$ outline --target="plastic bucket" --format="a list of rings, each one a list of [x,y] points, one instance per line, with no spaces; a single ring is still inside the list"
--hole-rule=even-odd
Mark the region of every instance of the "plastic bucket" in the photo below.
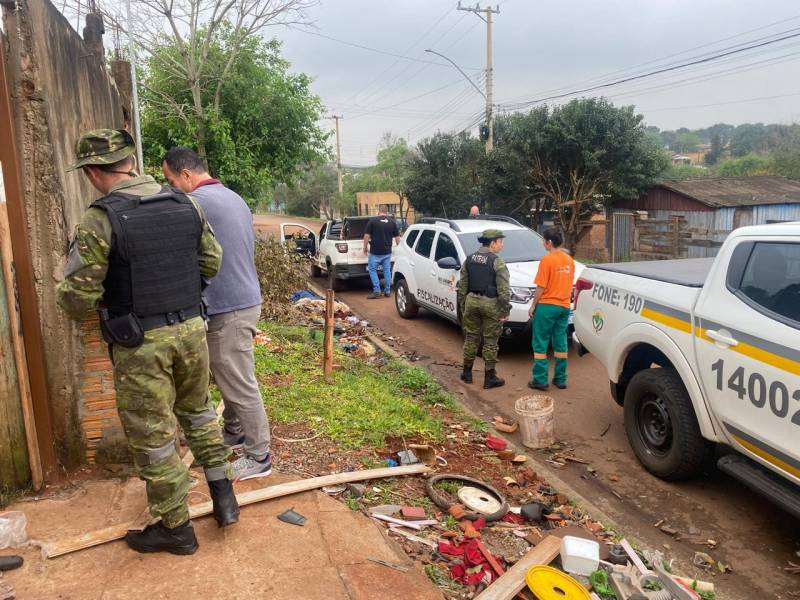
[[[554,401],[552,397],[544,395],[527,395],[518,399],[515,404],[515,410],[519,418],[520,431],[523,445],[529,448],[545,448],[555,443],[554,432]]]

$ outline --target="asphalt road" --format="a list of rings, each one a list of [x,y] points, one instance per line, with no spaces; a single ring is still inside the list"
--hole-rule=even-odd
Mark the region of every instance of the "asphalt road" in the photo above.
[[[783,572],[789,561],[800,564],[800,522],[729,477],[714,470],[691,482],[667,483],[652,476],[639,465],[629,447],[623,426],[622,409],[613,402],[608,391],[608,377],[601,365],[591,356],[580,358],[570,352],[568,390],[550,389],[555,401],[556,438],[573,449],[572,454],[590,464],[570,463],[564,468],[547,468],[612,517],[626,532],[678,561],[675,571],[711,580],[718,586],[717,598],[766,599],[800,598],[800,576]],[[490,420],[495,413],[514,418],[514,401],[529,391],[526,384],[530,377],[530,351],[524,344],[502,345],[498,373],[507,380],[505,388],[483,391],[480,358],[476,365],[474,385],[465,385],[459,380],[462,340],[459,328],[423,309],[413,321],[399,318],[392,298],[368,300],[369,285],[365,282],[354,284],[336,296],[387,336],[392,344],[430,371],[476,413]],[[690,566],[695,551],[705,552],[733,569],[726,575],[705,573]],[[265,233],[276,232],[275,223],[289,219],[259,215],[256,226]],[[673,536],[653,526],[658,523],[678,532]],[[537,452],[540,463],[551,456],[547,453]],[[323,288],[326,280],[315,280]],[[706,540],[717,542],[712,549]],[[312,230],[321,226],[315,221]],[[514,442],[521,444],[518,434]]]

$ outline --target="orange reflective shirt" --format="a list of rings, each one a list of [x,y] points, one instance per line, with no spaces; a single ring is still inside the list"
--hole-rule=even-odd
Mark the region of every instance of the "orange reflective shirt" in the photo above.
[[[541,259],[534,284],[538,287],[545,288],[538,304],[550,304],[570,308],[571,302],[571,293],[573,285],[575,268],[573,259],[570,255],[562,251],[550,252]]]

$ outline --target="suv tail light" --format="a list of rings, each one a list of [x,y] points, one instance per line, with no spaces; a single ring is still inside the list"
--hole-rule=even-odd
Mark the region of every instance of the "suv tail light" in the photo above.
[[[579,297],[581,291],[588,290],[593,288],[593,282],[583,278],[579,278],[576,283],[574,289],[574,309],[577,310],[577,306]]]
[[[335,246],[338,252],[341,253],[347,253],[348,251],[348,244],[346,243],[336,243]]]

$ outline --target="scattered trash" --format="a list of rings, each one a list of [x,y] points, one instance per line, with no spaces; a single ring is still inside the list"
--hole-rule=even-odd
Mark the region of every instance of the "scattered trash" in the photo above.
[[[345,485],[347,490],[351,497],[356,498],[360,498],[364,496],[367,487],[363,484],[355,483],[347,483]]]
[[[8,571],[16,569],[22,566],[24,561],[22,556],[16,555],[10,555],[8,556],[0,556],[0,571]]]
[[[428,466],[432,466],[436,464],[436,458],[435,451],[428,444],[409,444],[409,450],[412,450],[421,461]]]
[[[521,506],[521,514],[527,521],[541,521],[543,518],[551,513],[550,508],[540,503],[529,503]]]
[[[392,458],[388,458],[385,460],[387,467],[396,467],[398,466],[398,462]]]
[[[561,542],[560,556],[563,569],[568,573],[588,576],[593,572],[597,570],[599,563],[599,542],[571,536],[565,536]]]
[[[292,304],[296,303],[300,300],[305,299],[310,299],[312,300],[319,299],[319,296],[313,292],[309,290],[301,290],[295,292],[291,294],[290,299]]]
[[[498,499],[487,492],[486,490],[470,486],[462,486],[457,493],[459,499],[467,508],[485,515],[491,515],[501,510],[503,505]]]
[[[582,585],[573,578],[559,570],[548,566],[539,565],[531,568],[527,573],[525,578],[528,587],[535,597],[541,600],[591,600],[590,595]]]
[[[406,572],[409,570],[408,567],[380,559],[370,557],[366,557],[368,561],[388,567],[402,572]]]
[[[695,552],[694,556],[692,561],[694,565],[703,568],[710,568],[714,566],[716,562],[710,555],[704,552]]]
[[[346,490],[346,485],[342,484],[330,486],[325,486],[321,488],[323,492],[330,495],[334,495],[342,493]]]
[[[401,465],[407,465],[419,463],[420,461],[414,452],[410,450],[405,450],[397,453],[398,458]]]
[[[371,507],[367,510],[373,515],[379,515],[390,516],[394,514],[399,513],[401,509],[401,505],[391,504],[380,505]]]
[[[508,505],[503,495],[493,487],[479,480],[464,476],[450,473],[444,473],[430,477],[426,483],[426,492],[430,499],[441,509],[446,511],[455,503],[447,499],[436,489],[436,483],[450,481],[481,489],[485,493],[487,492],[497,500],[499,501],[500,507],[496,512],[490,515],[484,515],[487,521],[495,521],[501,519],[508,511]],[[477,519],[479,514],[473,513],[464,515],[469,519]]]
[[[401,508],[401,513],[404,518],[414,521],[425,520],[427,517],[425,510],[421,507],[403,506]]]
[[[609,557],[608,561],[613,564],[620,565],[626,565],[628,559],[627,554],[622,546],[618,544],[614,544],[609,550]]]
[[[515,457],[511,459],[513,463],[517,464],[521,464],[526,462],[527,460],[527,456],[520,454],[513,456]]]
[[[486,446],[494,450],[501,451],[506,449],[507,445],[507,441],[501,438],[495,436],[487,435],[485,440]]]
[[[278,514],[278,519],[284,522],[295,525],[303,526],[306,520],[306,517],[294,511],[292,507],[279,515]]]
[[[19,546],[23,544],[27,541],[26,526],[27,522],[25,514],[19,511],[7,511],[0,514],[0,549]]]
[[[508,433],[512,433],[516,432],[519,426],[518,421],[511,419],[505,419],[501,416],[498,415],[493,418],[493,424],[494,428],[501,432]]]
[[[554,407],[554,401],[552,397],[541,395],[527,395],[516,400],[515,410],[519,418],[519,423],[523,446],[531,448],[543,448],[553,445],[555,440],[554,433],[554,421],[553,417]]]

